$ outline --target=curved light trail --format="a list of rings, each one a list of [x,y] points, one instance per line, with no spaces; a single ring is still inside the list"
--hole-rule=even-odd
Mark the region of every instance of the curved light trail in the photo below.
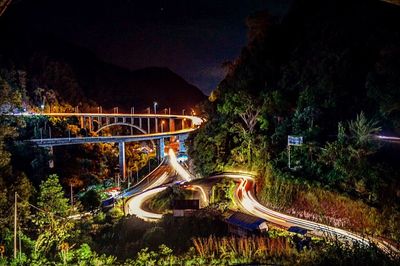
[[[191,175],[181,166],[177,160],[177,158],[174,151],[171,149],[170,148],[168,154],[170,159],[169,161],[172,167],[177,173],[180,176],[186,181],[191,181],[192,179]]]
[[[161,165],[146,177],[149,183],[146,186],[144,183],[140,182],[136,188],[141,185],[143,186],[143,192],[134,195],[127,200],[126,205],[128,208],[128,213],[135,215],[140,218],[146,221],[154,221],[158,220],[162,218],[162,214],[152,212],[144,210],[143,207],[144,202],[153,197],[157,194],[165,190],[169,185],[164,185],[172,174],[172,169],[176,171],[185,181],[191,181],[191,176],[187,172],[177,161],[174,151],[171,148],[169,151],[169,156],[168,160],[164,160]],[[198,186],[192,186],[202,191],[203,199],[208,200],[203,189]],[[164,164],[164,168],[160,166]],[[168,161],[169,163],[165,165]]]
[[[235,193],[235,197],[236,203],[242,210],[258,217],[263,218],[270,222],[286,227],[296,226],[311,230],[313,234],[320,235],[324,237],[334,237],[344,242],[356,242],[363,245],[369,246],[371,242],[375,243],[380,249],[386,253],[399,255],[400,251],[395,247],[384,241],[372,238],[370,240],[351,232],[338,228],[298,218],[275,211],[266,207],[259,203],[253,193],[254,187],[254,179],[252,175],[243,173],[229,173],[213,176],[215,178],[221,178],[226,177],[236,179],[238,179],[240,182]]]
[[[136,196],[134,196],[127,202],[128,208],[129,213],[137,216],[137,217],[142,219],[146,221],[153,221],[158,220],[162,218],[162,214],[155,213],[143,210],[143,208],[142,207],[145,201],[153,197],[157,194],[163,191],[167,188],[167,186],[163,186],[161,187],[155,188],[148,190],[147,190],[140,194]]]
[[[237,188],[235,198],[239,207],[243,210],[251,214],[265,219],[271,222],[285,227],[296,226],[304,228],[313,231],[313,233],[321,234],[325,236],[329,235],[334,236],[343,240],[349,240],[358,242],[365,245],[369,245],[369,241],[355,234],[344,230],[318,223],[301,219],[278,212],[271,209],[267,208],[258,202],[253,194],[254,178],[250,175],[242,173],[234,173],[230,174],[224,174],[213,177],[226,177],[240,180],[240,184]]]

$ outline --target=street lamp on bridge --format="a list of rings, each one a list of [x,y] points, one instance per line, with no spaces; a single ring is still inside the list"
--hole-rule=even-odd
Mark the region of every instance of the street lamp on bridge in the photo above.
[[[157,107],[158,103],[157,102],[153,102],[154,110],[154,114],[158,113],[157,112]]]
[[[163,133],[164,126],[165,122],[165,120],[162,120],[161,123],[161,133]]]

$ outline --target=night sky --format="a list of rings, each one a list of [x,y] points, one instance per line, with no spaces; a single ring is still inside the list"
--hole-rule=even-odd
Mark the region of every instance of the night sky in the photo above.
[[[133,70],[150,66],[156,66],[167,67],[201,89],[205,94],[209,94],[224,76],[221,64],[225,61],[235,59],[240,53],[241,49],[247,42],[245,22],[246,17],[255,11],[267,9],[272,15],[279,16],[285,14],[291,0],[272,0],[226,1],[206,0],[201,1],[179,0],[138,1],[120,0],[55,0],[21,0],[14,2],[10,9],[23,9],[24,16],[29,23],[28,27],[32,27],[37,31],[53,34],[65,40],[86,48],[93,52],[102,60]],[[34,1],[38,3],[32,8],[25,8],[26,1]]]

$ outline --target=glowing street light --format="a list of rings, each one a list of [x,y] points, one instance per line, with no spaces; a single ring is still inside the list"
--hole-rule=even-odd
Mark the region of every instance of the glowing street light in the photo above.
[[[46,98],[47,97],[43,96],[42,102],[40,106],[40,107],[43,113],[45,106],[45,102]]]
[[[161,122],[161,133],[163,133],[164,126],[165,122],[163,119]]]

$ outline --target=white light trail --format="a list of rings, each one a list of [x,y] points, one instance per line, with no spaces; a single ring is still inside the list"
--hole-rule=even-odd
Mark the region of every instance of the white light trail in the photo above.
[[[170,160],[169,161],[169,162],[173,168],[178,174],[180,176],[186,181],[191,181],[192,179],[190,174],[178,163],[175,153],[172,149],[169,149],[169,152],[168,152]]]
[[[143,203],[147,200],[159,193],[165,190],[168,187],[160,187],[149,190],[148,190],[136,196],[135,196],[128,201],[129,211],[130,214],[133,214],[142,219],[146,221],[152,221],[157,220],[162,218],[162,214],[154,213],[143,210],[142,207]]]
[[[286,227],[297,226],[310,230],[321,233],[335,235],[340,238],[350,240],[356,241],[365,245],[369,245],[369,241],[355,234],[342,229],[336,228],[322,224],[305,220],[284,214],[275,211],[265,207],[257,201],[249,187],[253,187],[254,178],[248,174],[238,173],[231,173],[214,176],[216,177],[227,177],[237,179],[242,179],[236,191],[236,197],[240,206],[246,211],[258,217],[260,217]]]

